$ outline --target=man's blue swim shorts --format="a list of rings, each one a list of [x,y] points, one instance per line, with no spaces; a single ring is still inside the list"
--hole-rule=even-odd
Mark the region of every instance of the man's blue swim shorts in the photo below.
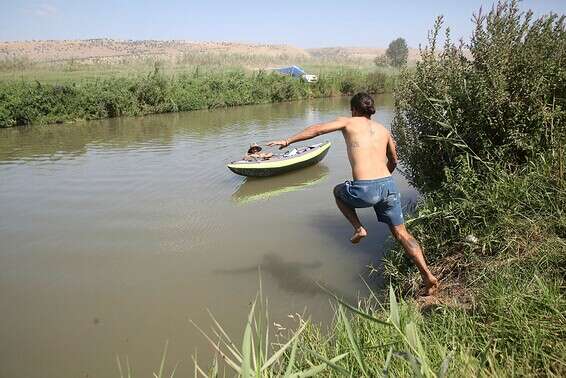
[[[362,208],[373,207],[376,213],[378,220],[391,226],[402,225],[404,221],[401,204],[400,194],[391,176],[382,178],[370,180],[359,180],[347,181],[336,186],[334,193],[341,200],[351,207],[356,208]]]

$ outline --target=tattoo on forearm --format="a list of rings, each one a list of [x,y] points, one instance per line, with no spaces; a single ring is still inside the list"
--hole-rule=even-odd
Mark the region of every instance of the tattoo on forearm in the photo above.
[[[350,145],[353,149],[354,148],[360,147],[360,146],[359,142],[355,141],[354,141],[350,143]]]

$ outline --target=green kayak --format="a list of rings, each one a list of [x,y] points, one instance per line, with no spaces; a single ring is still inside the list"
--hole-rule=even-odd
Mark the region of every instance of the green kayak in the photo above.
[[[330,141],[318,144],[304,147],[296,148],[281,155],[274,156],[268,160],[248,161],[242,160],[233,162],[227,165],[230,170],[235,173],[242,176],[263,177],[276,175],[299,169],[316,164],[322,160],[326,155],[331,145]]]

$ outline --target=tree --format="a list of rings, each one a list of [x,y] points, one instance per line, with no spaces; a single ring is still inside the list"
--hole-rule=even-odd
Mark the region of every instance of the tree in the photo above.
[[[375,65],[379,67],[384,67],[389,65],[389,60],[386,55],[378,55],[374,60]]]
[[[388,48],[386,51],[386,55],[388,59],[392,66],[397,67],[401,67],[406,65],[408,56],[408,48],[406,42],[403,38],[397,38],[390,43]]]

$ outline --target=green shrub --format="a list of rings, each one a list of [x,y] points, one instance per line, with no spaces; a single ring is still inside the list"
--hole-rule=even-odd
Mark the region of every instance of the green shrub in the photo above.
[[[362,73],[355,71],[341,71],[321,74],[318,83],[307,83],[297,79],[273,73],[260,72],[248,74],[240,70],[201,73],[197,70],[169,77],[160,72],[157,65],[154,70],[146,76],[109,78],[102,80],[85,80],[80,82],[60,84],[47,84],[24,82],[0,83],[0,127],[41,123],[72,121],[78,119],[96,119],[121,116],[182,111],[295,100],[349,94],[359,90],[365,90],[371,93],[379,93],[391,89],[389,77],[381,73]]]
[[[566,101],[566,38],[565,17],[554,14],[545,15],[533,21],[532,12],[520,13],[516,1],[499,3],[488,15],[479,14],[475,18],[475,30],[469,45],[453,45],[448,30],[443,50],[437,51],[437,37],[442,25],[442,18],[438,20],[429,41],[430,45],[421,53],[422,61],[418,63],[414,72],[405,72],[401,77],[396,97],[396,114],[392,128],[411,181],[424,192],[437,189],[452,175],[462,167],[469,166],[479,175],[489,171],[494,163],[502,164],[507,169],[514,170],[540,152],[554,151],[564,140]]]

